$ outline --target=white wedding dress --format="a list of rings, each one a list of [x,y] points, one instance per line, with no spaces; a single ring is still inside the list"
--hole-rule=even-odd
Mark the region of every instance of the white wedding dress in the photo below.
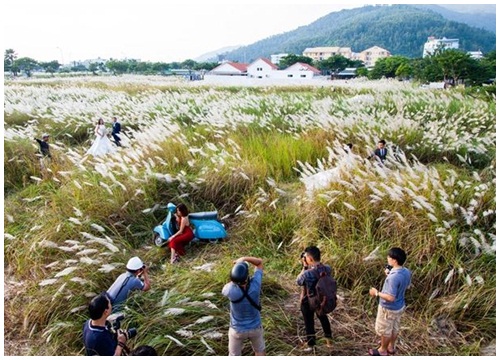
[[[306,190],[306,194],[309,198],[313,198],[314,191],[319,190],[326,188],[333,182],[340,180],[343,172],[350,172],[355,166],[356,158],[349,149],[345,149],[346,153],[340,160],[337,166],[330,169],[318,172],[312,175],[301,178],[300,181],[304,183]]]
[[[96,137],[92,145],[86,154],[90,154],[94,156],[102,156],[116,151],[116,148],[112,144],[111,140],[107,136],[107,130],[103,124],[97,126],[95,130]]]

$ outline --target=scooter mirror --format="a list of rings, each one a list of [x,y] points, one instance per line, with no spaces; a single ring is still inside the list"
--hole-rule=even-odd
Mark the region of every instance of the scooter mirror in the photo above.
[[[177,206],[172,203],[168,203],[167,208],[170,212],[175,212],[176,208],[176,207]]]

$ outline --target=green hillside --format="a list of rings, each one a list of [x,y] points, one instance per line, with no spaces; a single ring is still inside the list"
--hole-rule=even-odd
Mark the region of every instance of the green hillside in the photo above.
[[[393,55],[401,55],[409,57],[420,57],[423,51],[424,44],[429,36],[455,38],[460,39],[460,48],[468,51],[479,50],[485,53],[495,49],[496,37],[494,33],[456,22],[447,20],[437,13],[424,9],[419,9],[405,5],[384,6],[367,6],[360,8],[335,12],[321,18],[307,26],[300,27],[295,30],[270,37],[228,53],[226,58],[233,61],[248,62],[262,56],[267,57],[275,53],[292,53],[301,54],[305,48],[319,46],[340,46],[351,47],[353,51],[359,52],[375,45],[388,49]]]

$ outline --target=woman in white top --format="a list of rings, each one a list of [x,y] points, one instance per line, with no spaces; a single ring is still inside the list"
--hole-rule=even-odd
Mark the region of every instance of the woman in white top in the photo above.
[[[105,126],[102,118],[99,118],[98,122],[94,130],[96,137],[92,145],[86,154],[90,154],[94,156],[102,156],[112,152],[116,151],[111,142],[107,136],[107,130]]]

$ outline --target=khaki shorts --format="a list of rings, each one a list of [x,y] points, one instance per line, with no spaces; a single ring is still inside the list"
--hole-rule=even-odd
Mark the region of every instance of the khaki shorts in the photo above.
[[[228,332],[229,341],[228,348],[229,352],[229,356],[241,356],[241,352],[243,347],[243,343],[245,339],[250,339],[254,353],[263,353],[265,350],[264,333],[262,325],[261,327],[252,330],[241,332],[237,332],[233,328],[229,328],[229,334]]]
[[[375,326],[375,330],[378,336],[391,337],[391,336],[399,333],[401,319],[403,312],[404,314],[405,307],[399,310],[390,310],[386,309],[379,305],[377,315]]]

